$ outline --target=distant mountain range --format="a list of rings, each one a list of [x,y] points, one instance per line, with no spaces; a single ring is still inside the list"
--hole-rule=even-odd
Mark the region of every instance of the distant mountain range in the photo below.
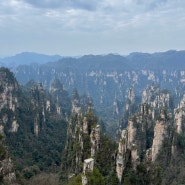
[[[130,88],[134,88],[136,97],[141,98],[141,95],[144,89],[147,85],[156,84],[162,89],[169,89],[176,99],[180,99],[185,90],[185,51],[180,51],[170,50],[170,51],[155,53],[152,54],[135,52],[125,56],[115,54],[101,55],[87,55],[80,57],[64,57],[57,55],[52,56],[26,52],[2,59],[0,61],[1,66],[8,67],[15,75],[15,76],[21,84],[25,84],[31,80],[42,83],[44,87],[50,89],[52,83],[54,79],[59,79],[66,90],[72,93],[73,89],[76,87],[80,95],[86,94],[93,98],[94,104],[97,111],[101,113],[102,118],[114,114],[116,118],[122,115],[122,107],[124,104]]]
[[[58,60],[62,58],[62,56],[56,55],[50,55],[40,54],[32,52],[22,52],[24,53],[17,54],[14,56],[7,57],[3,58],[0,58],[0,65],[3,66],[10,67],[14,67],[20,65],[28,65],[32,63],[43,64],[47,62],[57,61]]]
[[[152,69],[170,68],[171,69],[181,69],[185,64],[185,50],[179,51],[174,50],[170,50],[165,52],[151,53],[153,54],[136,52],[130,54],[126,56],[122,56],[117,54],[99,55],[85,55],[81,57],[63,57],[59,55],[50,55],[42,54],[31,52],[25,52],[17,54],[13,56],[7,57],[3,57],[5,58],[0,57],[0,66],[8,67],[12,68],[21,65],[39,64],[43,64],[60,60],[63,65],[71,65],[80,66],[85,64],[84,68],[112,68],[116,69],[116,68],[120,69],[120,66],[124,65],[124,69],[127,68]]]

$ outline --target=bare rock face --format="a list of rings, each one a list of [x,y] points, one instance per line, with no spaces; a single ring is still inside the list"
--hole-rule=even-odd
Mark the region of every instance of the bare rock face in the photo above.
[[[19,123],[18,125],[17,120],[13,120],[11,130],[10,128],[10,132],[17,132],[19,127]]]
[[[131,118],[128,122],[128,128],[127,126],[128,132],[128,146],[132,146],[133,142],[134,144],[134,140],[136,133],[136,128],[134,127],[134,123],[132,119]]]
[[[41,83],[37,83],[39,84],[35,84],[32,88],[32,102],[34,109],[34,110],[36,113],[35,117],[34,118],[34,133],[37,137],[38,135],[40,130],[44,128],[45,123],[46,119],[45,117],[46,113],[46,103],[47,101],[45,99],[44,91],[43,87]],[[38,115],[42,115],[42,119],[40,116]]]
[[[116,171],[119,182],[123,181],[122,180],[123,170],[124,172],[125,166],[123,156],[120,154],[117,155],[116,164]]]
[[[39,115],[37,114],[34,120],[34,133],[37,137],[39,133]]]
[[[121,137],[119,142],[118,145],[118,152],[116,160],[116,171],[119,182],[121,183],[122,179],[123,173],[126,167],[126,165],[129,159],[128,158],[129,154],[131,157],[131,161],[130,161],[134,170],[135,170],[137,165],[139,164],[139,160],[137,147],[136,144],[132,143],[134,142],[135,134],[136,129],[134,128],[133,123],[131,120],[128,126],[126,131],[126,129],[122,131]]]
[[[126,111],[128,111],[131,105],[134,104],[135,100],[135,93],[133,88],[130,88],[128,91],[127,101],[126,106]]]
[[[176,118],[174,118],[176,130],[178,134],[181,134],[182,132],[182,128],[184,124],[185,114],[185,94],[182,99],[178,105],[178,106],[174,111],[174,117]]]
[[[135,171],[136,169],[136,168],[139,163],[139,159],[137,147],[135,144],[132,144],[131,152],[132,166]]]
[[[93,171],[94,165],[94,159],[92,158],[88,158],[90,159],[85,159],[84,161],[83,168],[82,181],[82,185],[88,185],[88,181],[86,175],[88,173]]]
[[[88,126],[87,119],[88,118],[84,117],[83,122],[83,133],[86,133],[87,135],[88,131]]]
[[[86,159],[84,160],[83,171],[84,175],[85,174],[89,172],[92,172],[94,167],[94,159],[92,158],[88,158],[90,159]]]
[[[182,123],[183,117],[183,116],[185,112],[179,109],[180,110],[176,109],[175,112],[175,121],[176,129],[177,133],[181,134],[182,132],[182,127],[183,121]]]
[[[19,106],[18,101],[16,94],[18,92],[19,88],[18,84],[12,73],[7,69],[3,68],[1,68],[0,71],[0,111],[3,109],[7,109],[11,111],[15,116],[15,111],[18,106]],[[4,125],[6,125],[9,119],[10,120],[13,118],[10,118],[7,112],[3,112],[0,118],[2,123],[1,128],[4,128]],[[12,121],[11,129],[8,131],[13,132],[17,132],[18,128],[19,127],[17,122],[16,121]],[[15,118],[14,120],[16,120]],[[3,130],[2,131],[3,133]]]
[[[96,152],[99,148],[100,140],[100,125],[97,125],[96,127],[92,129],[90,136],[91,144],[91,157],[93,158],[94,157]]]
[[[122,179],[123,172],[125,168],[126,163],[124,162],[126,162],[126,158],[127,144],[127,139],[128,135],[127,137],[128,133],[127,130],[123,130],[121,136],[118,147],[118,152],[116,160],[116,170],[117,176],[119,180],[120,183]]]
[[[126,153],[127,146],[127,142],[128,134],[127,130],[123,129],[125,130],[122,130],[121,138],[118,146],[118,153],[122,154]]]
[[[48,99],[46,102],[46,110],[50,112],[51,103]]]
[[[162,147],[162,146],[164,139],[167,135],[167,130],[168,124],[166,122],[162,121],[157,121],[154,129],[154,137],[152,147],[152,161],[154,162],[156,159],[159,152]]]
[[[0,110],[1,110],[6,107],[7,108],[8,108],[14,112],[16,107],[18,106],[17,98],[13,95],[14,91],[16,91],[16,87],[12,86],[14,85],[4,84],[5,86],[3,88],[3,92],[0,93]]]

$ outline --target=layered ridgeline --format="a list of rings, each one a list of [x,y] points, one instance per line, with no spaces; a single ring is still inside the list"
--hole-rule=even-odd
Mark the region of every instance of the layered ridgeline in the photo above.
[[[112,123],[122,117],[123,108],[125,104],[125,98],[130,87],[133,86],[135,91],[136,99],[139,103],[142,92],[146,85],[154,83],[158,84],[162,89],[167,88],[178,98],[182,96],[184,90],[185,76],[185,70],[184,72],[185,64],[184,62],[185,58],[185,51],[167,51],[169,52],[151,54],[143,53],[133,53],[127,56],[113,55],[114,54],[106,55],[89,55],[78,58],[64,58],[58,61],[42,64],[44,65],[38,64],[20,65],[13,69],[16,77],[21,84],[25,84],[32,79],[37,82],[41,82],[43,86],[49,89],[54,79],[59,79],[63,84],[65,89],[72,93],[73,88],[77,88],[79,94],[87,94],[93,98],[95,108],[101,117],[108,121],[109,125],[112,125]]]

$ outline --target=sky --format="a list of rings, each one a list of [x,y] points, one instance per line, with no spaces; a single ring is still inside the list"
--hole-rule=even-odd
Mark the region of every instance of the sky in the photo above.
[[[0,56],[8,56],[27,51],[48,54],[59,54],[63,56],[78,56],[88,54],[102,54],[115,53],[125,55],[134,52],[147,52],[151,53],[156,52],[165,51],[173,49],[178,50],[185,50],[185,0],[0,0]]]

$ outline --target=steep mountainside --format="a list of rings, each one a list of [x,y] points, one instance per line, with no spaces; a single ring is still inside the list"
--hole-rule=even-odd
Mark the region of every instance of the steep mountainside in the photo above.
[[[18,89],[18,83],[16,82],[14,77],[12,73],[10,73],[7,69],[3,68],[0,71],[0,184],[4,185],[8,184],[12,185],[16,185],[16,179],[15,168],[10,154],[7,148],[6,144],[5,133],[7,129],[9,133],[16,132],[19,126],[18,122],[17,124],[16,110],[18,103],[17,99],[14,95]]]
[[[68,185],[77,184],[78,180],[80,184],[84,185],[91,184],[97,184],[101,185],[108,184],[113,185],[114,181],[118,183],[115,170],[116,142],[109,140],[111,139],[102,133],[100,122],[95,115],[93,111],[92,103],[87,101],[85,110],[83,107],[84,104],[80,104],[82,97],[79,97],[78,93],[76,92],[73,97],[72,106],[72,114],[68,126],[66,147],[63,154],[62,162],[62,177],[67,183]]]
[[[31,82],[24,87],[20,87],[14,76],[7,68],[0,68],[0,130],[2,136],[3,134],[4,141],[8,147],[9,152],[12,153],[17,175],[20,177],[18,179],[22,184],[21,179],[29,179],[33,176],[42,172],[56,171],[60,168],[61,162],[61,154],[64,148],[65,142],[66,141],[67,121],[70,114],[71,106],[71,101],[67,92],[63,88],[62,84],[57,80],[53,81],[50,92],[43,89],[42,84]],[[0,153],[1,153],[1,179],[8,178],[4,175],[7,175],[14,180],[15,174],[13,170],[13,164],[11,164],[11,159],[6,151],[5,152],[2,145]],[[4,169],[5,164],[7,169]]]
[[[124,119],[126,119],[127,124],[126,128],[124,122],[120,125],[121,131],[120,129],[121,134],[119,143],[118,152],[116,163],[116,170],[118,178],[121,184],[175,184],[184,184],[184,155],[185,150],[184,145],[184,100],[184,96],[175,109],[171,95],[168,90],[161,90],[153,85],[143,91],[141,104],[136,108],[135,113],[131,113],[128,118],[126,113]],[[129,108],[125,110],[128,112]],[[132,105],[131,103],[128,107]]]

